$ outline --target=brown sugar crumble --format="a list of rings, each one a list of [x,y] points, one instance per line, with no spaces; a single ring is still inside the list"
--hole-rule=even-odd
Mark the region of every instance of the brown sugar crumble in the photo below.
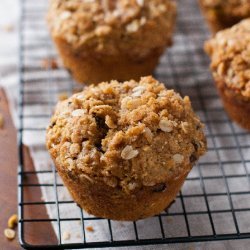
[[[86,230],[90,232],[94,232],[95,231],[93,227],[92,226],[88,226],[87,225]]]
[[[56,59],[54,58],[46,58],[42,60],[41,63],[41,67],[44,69],[58,69],[58,64]]]

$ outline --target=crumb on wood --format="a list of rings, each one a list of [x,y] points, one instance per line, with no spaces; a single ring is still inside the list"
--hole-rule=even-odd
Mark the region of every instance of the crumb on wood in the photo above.
[[[13,240],[14,239],[16,234],[14,230],[12,229],[10,229],[8,228],[4,230],[4,234],[7,239],[9,240]]]
[[[92,226],[88,226],[87,225],[86,230],[90,232],[94,232],[95,231],[93,227]]]
[[[10,229],[14,229],[17,225],[18,221],[18,217],[17,214],[13,214],[8,220],[8,226]]]
[[[2,114],[0,112],[0,129],[3,129],[4,125],[4,118]]]
[[[45,69],[56,69],[58,68],[58,64],[55,58],[46,58],[42,60],[41,63],[41,67]]]

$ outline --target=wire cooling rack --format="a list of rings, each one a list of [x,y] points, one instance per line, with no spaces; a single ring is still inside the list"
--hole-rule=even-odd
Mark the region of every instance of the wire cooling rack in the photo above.
[[[65,188],[58,178],[57,173],[52,164],[48,164],[47,170],[36,168],[32,170],[27,169],[26,156],[23,145],[31,143],[24,140],[29,133],[29,139],[36,138],[43,138],[40,144],[34,139],[33,146],[41,148],[46,152],[44,144],[45,128],[48,123],[59,94],[64,91],[70,94],[80,86],[73,83],[71,78],[63,68],[54,69],[41,67],[41,61],[45,58],[56,58],[56,53],[50,40],[44,19],[47,1],[21,0],[22,13],[20,23],[20,89],[19,112],[20,117],[19,140],[20,163],[18,176],[19,234],[21,244],[24,248],[31,249],[39,248],[44,249],[56,249],[124,246],[218,240],[246,238],[250,237],[250,183],[249,179],[250,161],[250,135],[229,120],[218,97],[208,69],[209,62],[203,51],[203,42],[210,36],[195,0],[179,0],[177,27],[174,40],[174,46],[163,56],[160,64],[155,74],[156,78],[166,83],[169,88],[173,88],[183,95],[189,95],[195,110],[206,125],[206,134],[208,142],[208,152],[193,169],[174,203],[170,208],[159,215],[145,220],[135,222],[121,223],[87,215],[70,199],[65,201],[59,197]],[[52,225],[56,235],[55,240],[48,240],[48,236],[42,243],[38,236],[29,241],[27,231],[35,232],[39,227],[43,227],[45,233],[50,230]],[[68,242],[64,238],[64,223],[72,223],[81,230],[78,241]],[[40,206],[53,207],[54,217],[29,217],[29,211],[37,211]],[[49,200],[40,199],[39,195],[35,199],[31,199],[31,193],[41,189],[44,194],[46,188],[51,190],[54,197]],[[71,217],[62,217],[61,206],[74,206],[79,212],[79,216]],[[50,177],[51,182],[42,183],[42,174]],[[47,153],[43,153],[44,162],[48,162],[49,157]],[[102,228],[103,232],[88,230],[90,224],[94,230]],[[119,225],[126,233],[120,234]]]

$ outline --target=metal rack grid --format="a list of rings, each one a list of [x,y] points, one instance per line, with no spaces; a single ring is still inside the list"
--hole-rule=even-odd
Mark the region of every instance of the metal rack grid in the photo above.
[[[76,206],[73,200],[64,201],[59,199],[59,189],[64,188],[53,165],[48,163],[48,169],[31,171],[26,169],[24,148],[25,138],[28,133],[41,136],[45,136],[45,128],[48,122],[60,92],[66,92],[70,94],[79,86],[72,82],[71,78],[63,68],[53,69],[47,69],[41,68],[41,61],[45,58],[53,58],[57,56],[49,37],[44,19],[47,1],[21,0],[22,11],[20,25],[20,89],[19,112],[20,121],[18,142],[20,158],[18,176],[19,235],[21,244],[25,249],[48,248],[55,249],[124,246],[186,242],[250,238],[250,223],[244,219],[250,215],[250,182],[249,178],[250,164],[250,134],[240,128],[229,120],[218,97],[208,68],[209,62],[203,51],[203,42],[210,36],[195,0],[179,0],[177,27],[173,47],[163,56],[160,64],[155,74],[156,78],[166,83],[169,88],[173,88],[183,95],[189,95],[195,110],[206,125],[206,132],[208,143],[208,152],[192,170],[175,202],[170,208],[159,215],[147,220],[128,223],[122,227],[129,227],[130,238],[118,238],[113,226],[116,222],[86,215],[79,207],[79,217],[73,218],[61,218],[60,208],[62,204]],[[57,243],[49,242],[42,244],[28,242],[26,238],[26,226],[36,223],[43,226],[53,224],[58,239]],[[62,226],[64,222],[80,223],[81,235],[79,242],[65,243],[62,238]],[[26,209],[36,209],[38,205],[54,206],[56,213],[55,218],[27,218]],[[31,192],[36,188],[51,188],[55,198],[49,201],[32,201],[25,197],[25,191]],[[106,223],[106,238],[102,239],[91,238],[85,226],[90,224]],[[53,183],[32,183],[34,176],[44,175],[50,175]],[[26,110],[35,110],[27,114]]]

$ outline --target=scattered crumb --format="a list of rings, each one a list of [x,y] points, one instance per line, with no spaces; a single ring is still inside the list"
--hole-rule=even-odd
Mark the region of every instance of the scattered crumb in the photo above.
[[[5,237],[9,240],[13,240],[14,239],[16,234],[14,230],[7,228],[9,229],[5,229],[4,232]]]
[[[6,32],[12,32],[14,30],[14,26],[11,24],[7,24],[3,26],[2,29]]]
[[[41,62],[41,67],[45,69],[56,69],[58,68],[58,64],[55,58],[46,58],[48,59],[43,59]]]
[[[18,216],[15,214],[13,214],[8,220],[8,226],[10,229],[14,229],[17,225],[18,221]]]
[[[81,237],[80,233],[77,233],[76,236],[76,238],[81,238]]]
[[[75,87],[72,91],[73,95],[74,94],[78,93],[82,91],[82,89],[76,88]]]
[[[173,217],[171,217],[167,216],[166,220],[168,223],[172,223],[173,221]]]
[[[195,247],[193,246],[191,246],[187,249],[190,250],[195,250]]]
[[[69,240],[71,236],[69,232],[67,231],[66,230],[63,234],[63,240]]]
[[[68,98],[68,94],[65,92],[63,92],[59,94],[58,99],[60,101],[66,100]]]
[[[4,123],[4,118],[2,114],[0,112],[0,129],[3,129]]]
[[[94,232],[95,231],[93,227],[92,226],[88,226],[87,225],[86,230],[90,232]]]
[[[65,199],[67,198],[64,192],[61,196],[62,201],[63,200],[67,200]]]

